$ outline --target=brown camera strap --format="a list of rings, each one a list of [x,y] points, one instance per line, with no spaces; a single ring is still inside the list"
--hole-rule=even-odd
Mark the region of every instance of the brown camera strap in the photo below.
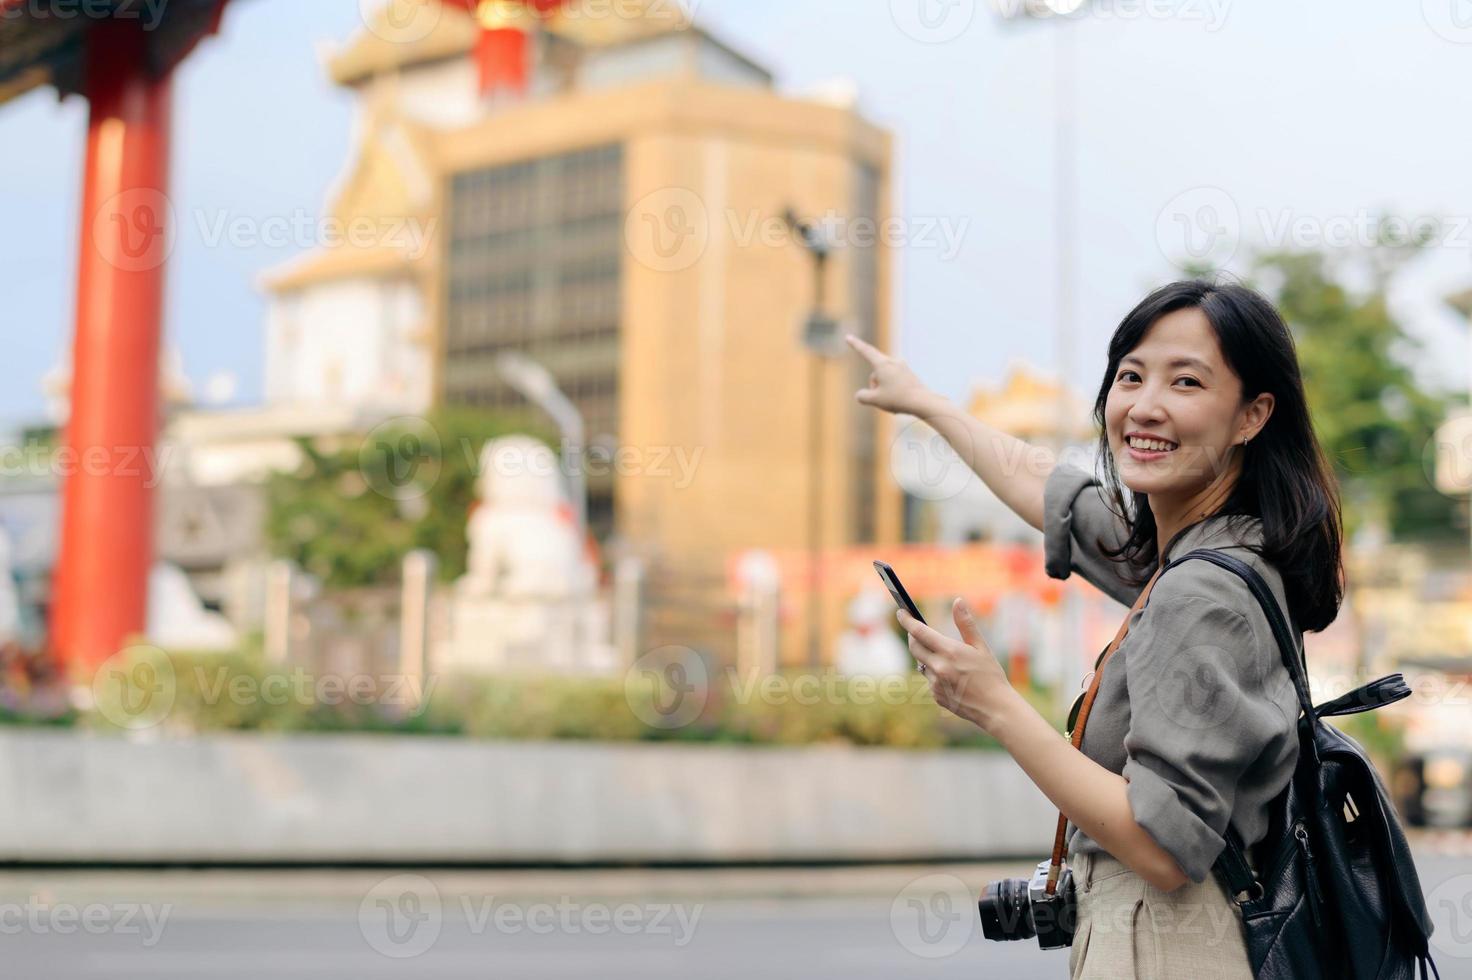
[[[1161,565],[1145,585],[1094,669],[1070,738],[1071,744],[1076,748],[1080,748],[1084,732],[1085,724],[1098,691],[1103,669],[1128,632],[1130,621],[1135,612],[1143,607],[1155,582],[1163,570]],[[1051,895],[1055,893],[1057,881],[1060,875],[1065,849],[1066,817],[1060,810],[1045,893]]]

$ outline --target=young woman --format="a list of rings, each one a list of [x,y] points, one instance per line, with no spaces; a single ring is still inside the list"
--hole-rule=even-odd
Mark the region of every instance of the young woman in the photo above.
[[[1105,666],[1078,751],[1013,689],[961,598],[952,606],[960,641],[898,614],[938,703],[994,735],[1067,819],[1068,864],[1073,870],[1079,913],[1069,959],[1072,978],[1251,978],[1238,907],[1211,870],[1231,825],[1250,849],[1267,834],[1267,804],[1287,785],[1297,761],[1298,702],[1266,617],[1241,578],[1209,562],[1191,560],[1158,577],[1142,606],[1129,611],[1127,634]],[[1183,280],[1155,290],[1124,318],[1108,345],[1108,365],[1094,408],[1105,481],[979,422],[927,389],[903,363],[850,336],[849,343],[872,367],[869,386],[855,393],[860,404],[921,417],[938,431],[999,498],[1044,534],[1045,571],[1060,580],[1074,572],[1128,606],[1162,565],[1196,548],[1222,549],[1253,566],[1272,589],[1301,646],[1303,631],[1320,631],[1336,618],[1343,592],[1340,507],[1336,484],[1312,429],[1293,341],[1282,318],[1267,300],[1244,286]]]

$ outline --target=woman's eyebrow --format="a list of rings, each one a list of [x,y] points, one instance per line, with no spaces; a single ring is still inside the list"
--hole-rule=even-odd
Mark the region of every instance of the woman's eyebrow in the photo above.
[[[1167,367],[1193,367],[1208,375],[1213,375],[1214,371],[1204,362],[1194,357],[1177,357],[1167,362]],[[1122,363],[1126,362],[1144,366],[1143,360],[1132,355],[1121,358]]]

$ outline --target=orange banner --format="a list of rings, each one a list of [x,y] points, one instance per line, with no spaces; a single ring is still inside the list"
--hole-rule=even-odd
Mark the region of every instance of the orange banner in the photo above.
[[[911,544],[895,546],[867,545],[820,551],[816,570],[820,589],[845,595],[881,585],[872,563],[877,559],[889,562],[914,599],[956,595],[993,597],[1008,592],[1022,592],[1045,604],[1052,604],[1082,580],[1073,577],[1065,583],[1046,576],[1041,549],[1024,545],[971,544],[958,546]],[[791,549],[764,549],[776,564],[783,595],[805,594],[809,589],[814,569],[808,551]],[[727,578],[734,593],[741,591],[740,565],[746,552],[736,552],[727,557]]]

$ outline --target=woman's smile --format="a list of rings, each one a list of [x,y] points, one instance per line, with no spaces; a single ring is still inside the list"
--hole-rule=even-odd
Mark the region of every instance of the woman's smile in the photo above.
[[[1133,445],[1126,444],[1126,448],[1130,457],[1138,461],[1147,462],[1162,459],[1175,451],[1174,449],[1162,450],[1148,450],[1135,448]]]

